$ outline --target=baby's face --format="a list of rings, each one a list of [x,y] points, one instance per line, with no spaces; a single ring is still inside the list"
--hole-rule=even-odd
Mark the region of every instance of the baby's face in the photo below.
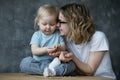
[[[42,32],[47,35],[51,34],[55,31],[57,23],[57,16],[55,15],[49,15],[47,16],[43,16],[43,17],[39,19],[38,24],[39,27]]]

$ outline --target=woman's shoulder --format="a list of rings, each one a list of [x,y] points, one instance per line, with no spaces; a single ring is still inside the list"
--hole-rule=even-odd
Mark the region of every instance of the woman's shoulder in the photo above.
[[[106,36],[105,36],[104,32],[100,31],[96,31],[93,35],[90,41],[91,42],[99,42],[103,40],[107,40]]]
[[[93,35],[92,39],[93,38],[101,38],[105,37],[105,33],[101,31],[96,31]]]
[[[104,36],[105,35],[104,32],[100,31],[97,31],[93,34],[97,36],[99,35]]]
[[[104,33],[105,32],[97,31],[96,31],[93,36],[89,43],[91,47],[91,51],[104,51],[109,50],[109,44],[107,39]]]

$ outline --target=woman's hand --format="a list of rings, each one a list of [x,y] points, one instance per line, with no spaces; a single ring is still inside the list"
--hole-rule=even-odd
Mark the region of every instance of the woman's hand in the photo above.
[[[64,62],[68,62],[68,61],[72,60],[73,56],[74,56],[71,52],[65,51],[61,51],[59,58],[60,60]]]

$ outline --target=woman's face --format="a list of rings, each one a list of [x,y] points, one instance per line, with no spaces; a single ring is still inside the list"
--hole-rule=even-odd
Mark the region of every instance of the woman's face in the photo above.
[[[58,25],[59,23],[58,27],[59,25],[60,35],[65,36],[68,34],[69,30],[68,22],[67,21],[61,12],[59,14],[59,21]]]

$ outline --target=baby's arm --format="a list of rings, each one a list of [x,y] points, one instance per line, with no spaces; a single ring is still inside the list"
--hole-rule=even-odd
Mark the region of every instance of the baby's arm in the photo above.
[[[56,51],[56,48],[52,48],[47,46],[45,47],[41,47],[37,44],[32,44],[31,47],[32,53],[36,55],[42,55],[48,53],[52,53]]]
[[[47,47],[42,47],[42,48],[38,46],[40,45],[37,44],[32,44],[31,47],[32,54],[38,55],[42,55],[48,52],[47,49]]]

